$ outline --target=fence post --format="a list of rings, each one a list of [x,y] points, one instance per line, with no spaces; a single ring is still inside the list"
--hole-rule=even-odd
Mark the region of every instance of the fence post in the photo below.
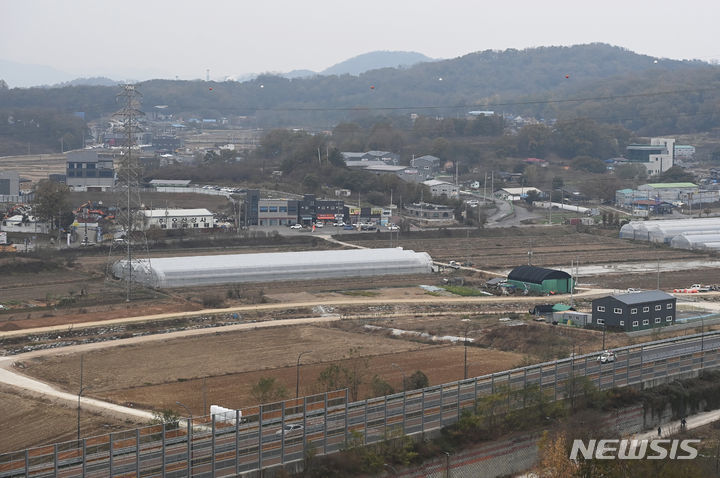
[[[626,349],[626,382],[625,386],[628,386],[630,383],[629,375],[630,361],[630,348]]]
[[[461,408],[461,383],[462,382],[458,381],[457,390],[457,404],[456,408],[457,414],[457,420],[458,422],[460,418]]]
[[[557,360],[555,360],[554,371],[554,400],[557,401],[558,391],[558,365]]]
[[[474,392],[473,399],[473,411],[477,405],[478,389],[478,379],[479,378],[475,377],[473,383],[474,383],[474,387],[473,394]]]
[[[424,436],[425,428],[425,388],[422,389],[421,400],[421,432]]]
[[[239,409],[236,410],[235,429],[235,452],[236,474],[239,474],[239,467],[240,469],[239,460],[239,427],[241,418],[241,414]]]
[[[188,417],[187,422],[187,467],[188,477],[192,477],[192,419]],[[237,440],[236,442],[236,450],[237,448]]]
[[[263,406],[262,403],[259,407],[258,432],[259,436],[258,435],[259,440],[258,455],[258,469],[261,470],[263,469]]]
[[[81,442],[81,446],[82,470],[82,476],[86,476],[86,440],[84,437]],[[28,477],[29,475],[29,470],[25,470],[28,471]],[[26,455],[26,460],[27,458],[27,453]]]
[[[363,444],[366,445],[367,443],[367,439],[368,427],[367,423],[368,411],[368,407],[367,398],[364,402],[364,427]]]
[[[113,474],[113,438],[112,431],[109,435],[109,474],[112,478]]]
[[[440,425],[441,429],[444,426],[443,423],[444,400],[444,387],[441,383],[440,388]]]
[[[162,431],[161,435],[162,447],[161,470],[162,476],[164,478],[166,475],[166,425],[164,421],[162,424]]]
[[[140,477],[140,429],[136,427],[136,476]]]
[[[307,445],[307,397],[303,396],[302,402],[303,410],[303,455],[305,456]]]
[[[641,390],[643,387],[643,375],[644,355],[644,345],[641,345],[640,350],[640,380]]]
[[[281,431],[280,435],[281,441],[281,445],[280,449],[281,453],[280,462],[284,463],[285,452],[284,454],[285,442],[285,401],[281,401]]]
[[[407,406],[406,408],[407,391],[404,391],[403,394],[402,415],[402,426],[403,434],[407,433],[406,432],[406,414]]]
[[[346,443],[348,441],[349,429],[349,416],[348,418],[349,410],[348,404],[349,396],[349,391],[346,387],[345,392],[345,404],[344,427],[345,431],[344,438]]]
[[[327,429],[328,407],[328,394],[327,391],[324,395],[324,415],[323,438],[323,454],[327,454]]]
[[[216,429],[215,414],[211,414],[211,434],[212,432],[211,441],[211,468],[212,474],[211,476],[215,477],[216,459],[216,455],[215,451],[216,445]]]
[[[493,372],[491,375],[491,394],[495,395],[493,394],[495,393],[494,378],[495,374]],[[541,371],[542,372],[542,368]],[[542,373],[541,374],[542,377]]]
[[[383,412],[384,410],[383,430],[383,439],[387,438],[387,407],[387,395],[385,395],[384,398],[384,405]]]

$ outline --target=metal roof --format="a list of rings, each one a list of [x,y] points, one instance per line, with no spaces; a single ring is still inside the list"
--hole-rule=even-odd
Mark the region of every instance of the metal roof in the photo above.
[[[383,248],[379,249],[363,249],[244,254],[215,255],[180,257],[167,257],[147,260],[134,260],[132,278],[136,281],[155,287],[179,287],[199,285],[244,282],[262,282],[383,275],[424,274],[432,272],[432,260],[429,255],[399,248]],[[113,273],[118,277],[127,277],[127,261],[123,260],[113,264]]]
[[[143,210],[142,213],[148,218],[180,217],[191,216],[212,216],[213,214],[209,210],[202,208],[204,209],[161,209]]]
[[[660,290],[652,290],[654,291],[649,291],[629,293],[614,295],[611,297],[627,305],[631,305],[649,302],[653,302],[671,299],[675,299],[675,297]]]
[[[508,280],[513,280],[521,282],[526,282],[540,284],[545,280],[554,279],[568,279],[572,277],[566,272],[559,270],[548,269],[534,266],[524,265],[515,268],[508,274]]]

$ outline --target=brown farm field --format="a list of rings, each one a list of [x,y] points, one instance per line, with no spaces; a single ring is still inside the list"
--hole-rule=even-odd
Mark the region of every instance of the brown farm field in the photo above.
[[[543,302],[543,298],[508,299],[507,303],[467,307],[422,303],[431,297],[418,285],[441,285],[449,277],[462,276],[469,285],[482,285],[488,275],[472,270],[446,271],[440,274],[284,282],[276,283],[208,286],[152,292],[146,291],[127,304],[121,287],[100,278],[108,256],[100,251],[76,251],[69,257],[52,258],[59,264],[50,269],[28,265],[47,259],[1,258],[12,272],[0,276],[0,302],[9,306],[0,313],[0,333],[51,325],[72,328],[71,324],[167,312],[198,311],[211,298],[217,307],[271,304],[281,307],[267,312],[243,313],[245,322],[323,315],[324,310],[308,308],[283,310],[282,303],[348,300],[352,307],[335,306],[335,312],[347,319],[329,323],[282,326],[234,332],[214,332],[203,336],[176,338],[159,334],[146,343],[101,346],[84,352],[84,378],[87,396],[153,410],[172,409],[183,415],[176,401],[186,404],[197,416],[206,413],[211,402],[231,408],[255,406],[250,388],[262,378],[273,378],[294,397],[296,361],[300,352],[309,352],[302,356],[300,394],[320,392],[317,377],[328,365],[361,366],[366,373],[358,395],[366,398],[371,392],[369,383],[375,373],[397,390],[401,388],[402,374],[422,370],[433,385],[462,378],[464,347],[443,342],[420,341],[410,336],[394,336],[385,329],[370,331],[364,325],[457,336],[467,333],[476,342],[468,348],[468,373],[472,376],[508,369],[526,363],[566,356],[572,351],[599,350],[602,337],[596,332],[558,328],[530,321],[526,313],[531,301]],[[500,229],[496,230],[446,231],[400,234],[399,243],[403,248],[428,252],[436,261],[472,261],[477,269],[499,271],[527,263],[530,248],[534,265],[547,266],[569,266],[570,258],[588,264],[669,260],[712,259],[707,255],[618,240],[616,231],[579,232],[570,227]],[[44,413],[63,425],[72,415],[72,408],[32,406],[43,413],[12,415],[10,410],[24,410],[24,396],[7,392],[0,397],[0,415],[13,422],[22,416],[28,424],[28,436],[13,428],[17,441],[0,442],[0,452],[73,437],[74,424],[42,427]],[[151,255],[185,255],[336,248],[341,246],[308,236],[302,239],[266,238],[238,239],[221,247],[186,248],[181,245],[151,251]],[[79,388],[79,351],[68,356],[60,347],[42,358],[25,361],[23,371],[73,393]],[[654,287],[656,274],[586,276],[582,281],[609,288]],[[661,282],[667,288],[686,286],[693,282],[717,282],[715,269],[661,273]],[[339,239],[370,248],[390,246],[388,233],[346,234]],[[93,434],[124,423],[89,414],[82,428]],[[507,315],[523,320],[521,326],[509,327],[498,323],[498,318]],[[362,306],[363,297],[387,301],[388,306]],[[609,345],[627,345],[627,337],[608,337]],[[397,306],[400,300],[416,300],[418,304]],[[124,328],[119,334],[130,338],[133,330]],[[152,333],[163,333],[163,324],[154,326]],[[93,332],[98,335],[112,333],[109,328]]]

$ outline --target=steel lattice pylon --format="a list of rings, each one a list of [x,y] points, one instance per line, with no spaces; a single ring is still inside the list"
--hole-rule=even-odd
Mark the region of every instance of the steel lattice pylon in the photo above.
[[[148,272],[150,268],[149,252],[144,219],[142,212],[144,206],[140,198],[140,182],[142,178],[142,169],[136,147],[136,135],[143,131],[137,120],[145,114],[139,109],[141,95],[135,85],[126,84],[121,86],[121,91],[117,96],[117,101],[122,104],[122,108],[112,116],[120,120],[121,130],[125,135],[125,142],[122,155],[117,164],[117,180],[114,190],[121,198],[118,202],[116,212],[116,220],[122,229],[124,241],[113,239],[109,252],[106,277],[111,281],[113,277],[123,279],[126,287],[126,300],[131,301],[133,292],[133,282],[138,282],[146,286],[155,287]]]

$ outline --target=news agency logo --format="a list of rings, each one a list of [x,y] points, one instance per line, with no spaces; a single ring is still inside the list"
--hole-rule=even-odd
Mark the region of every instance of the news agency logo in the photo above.
[[[668,458],[682,460],[689,460],[697,457],[699,451],[692,445],[701,441],[697,439],[666,439],[644,440],[616,439],[603,439],[599,440],[591,439],[586,442],[580,439],[574,439],[570,455],[570,460],[577,461],[579,454],[586,460],[595,459],[609,460],[614,459],[624,460],[641,459],[651,459],[662,460]]]

